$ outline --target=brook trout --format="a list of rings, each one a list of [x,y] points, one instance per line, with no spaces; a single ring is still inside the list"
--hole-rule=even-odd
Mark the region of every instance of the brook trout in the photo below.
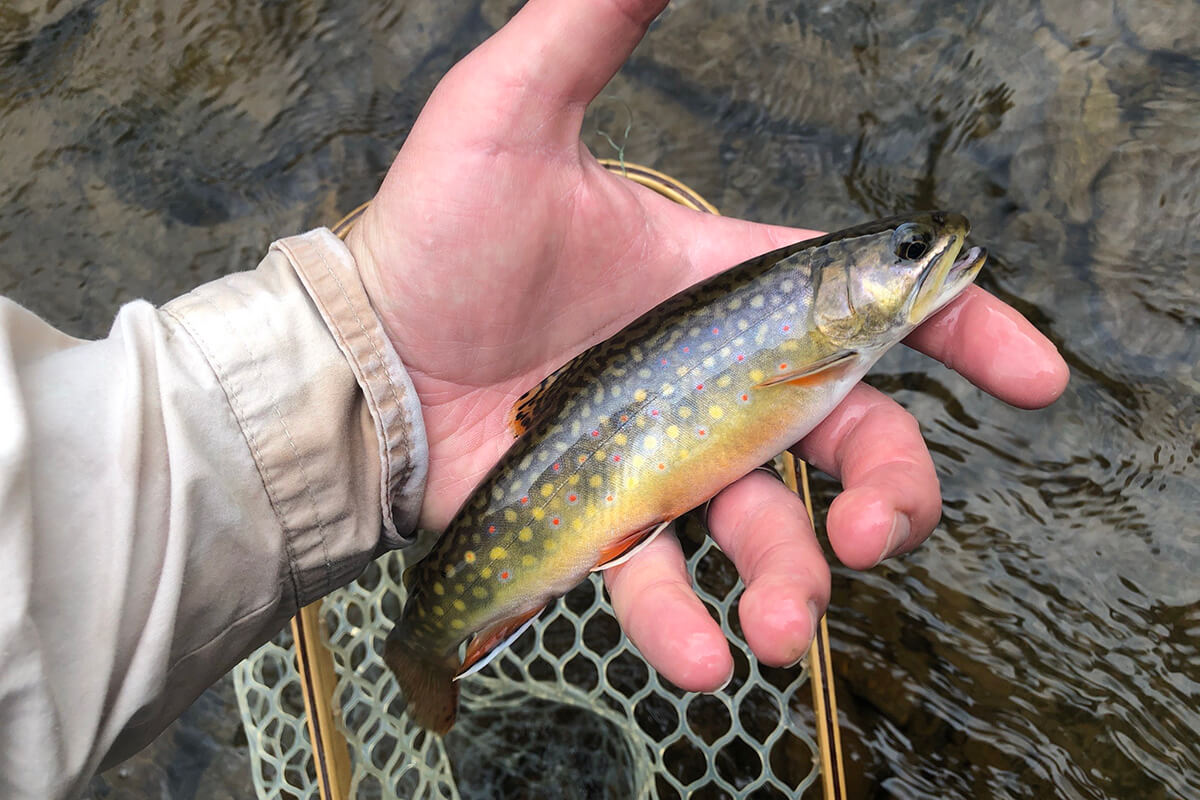
[[[453,725],[457,711],[457,680],[506,645],[549,603],[593,572],[621,562],[675,519],[806,435],[836,406],[884,352],[969,285],[983,264],[987,253],[975,247],[959,258],[970,224],[957,213],[931,212],[882,220],[787,246],[737,265],[668,299],[610,338],[579,355],[517,401],[510,418],[517,441],[471,495],[430,553],[404,575],[409,592],[402,616],[387,638],[384,658],[399,682],[411,717],[424,728],[443,734]]]

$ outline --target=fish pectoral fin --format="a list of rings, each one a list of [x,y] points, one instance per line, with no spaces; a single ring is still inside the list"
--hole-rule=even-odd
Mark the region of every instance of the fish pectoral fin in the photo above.
[[[601,571],[625,563],[651,543],[667,526],[672,520],[668,519],[657,524],[622,538],[602,549],[600,561],[591,571]]]
[[[756,384],[753,388],[757,389],[786,384],[805,386],[817,384],[853,365],[859,358],[859,352],[854,350],[841,350],[810,363],[796,364],[777,375]]]
[[[456,681],[474,674],[484,668],[501,652],[514,641],[533,623],[545,606],[541,606],[528,613],[500,621],[476,634],[469,643],[460,668],[454,679]]]
[[[509,411],[507,422],[515,437],[520,437],[535,424],[556,401],[559,391],[555,388],[557,384],[580,364],[589,351],[572,359],[545,378],[539,383],[519,397]]]

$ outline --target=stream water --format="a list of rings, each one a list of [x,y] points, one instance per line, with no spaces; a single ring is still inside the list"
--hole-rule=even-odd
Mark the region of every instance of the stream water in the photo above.
[[[830,616],[852,796],[912,798],[1200,798],[1200,318],[1200,3],[1027,0],[893,3],[676,0],[595,106],[584,136],[599,156],[615,155],[601,130],[623,145],[626,157],[683,179],[727,214],[829,230],[886,214],[934,206],[963,212],[992,255],[979,283],[1025,312],[1058,345],[1073,370],[1066,396],[1046,411],[1014,411],[913,352],[893,351],[869,380],[914,411],[934,452],[945,497],[944,521],[924,548],[864,574],[837,568]],[[437,78],[514,12],[510,2],[14,0],[0,6],[0,290],[78,336],[102,336],[120,303],[139,297],[162,302],[204,281],[254,265],[272,239],[331,221],[370,196]],[[141,758],[95,779],[93,796],[250,796],[237,735],[212,709],[228,706],[228,685],[215,689]],[[818,512],[836,488],[817,478]]]

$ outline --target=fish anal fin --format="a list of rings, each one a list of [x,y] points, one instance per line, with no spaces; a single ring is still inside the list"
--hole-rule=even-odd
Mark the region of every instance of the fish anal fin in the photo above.
[[[810,386],[822,383],[856,363],[860,354],[853,350],[841,350],[813,362],[795,364],[776,375],[753,386],[756,389],[786,384],[802,386]]]
[[[602,571],[626,562],[651,543],[666,527],[672,520],[668,519],[621,538],[601,549],[600,561],[591,571]]]
[[[479,671],[529,626],[543,609],[543,605],[531,611],[514,617],[502,620],[476,634],[468,645],[462,664],[454,678],[456,681]]]

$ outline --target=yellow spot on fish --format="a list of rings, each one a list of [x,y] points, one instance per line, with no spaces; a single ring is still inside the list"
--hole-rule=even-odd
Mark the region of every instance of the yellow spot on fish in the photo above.
[[[557,541],[553,539],[547,539],[544,543],[544,549],[548,552],[553,552],[557,547]],[[582,527],[581,521],[577,519],[576,522],[580,522],[580,527]]]
[[[580,517],[576,517],[572,520],[571,525],[572,529],[576,531],[582,531],[584,526],[583,521]],[[553,549],[551,547],[547,547],[547,550]]]
[[[521,561],[522,565],[528,567],[534,566],[536,564],[536,560],[533,556],[529,555],[523,555]]]
[[[580,476],[577,474],[572,474],[568,480],[568,485],[572,486],[576,486],[580,481]]]
[[[479,573],[481,578],[487,579],[491,577],[492,573],[492,569],[486,566],[481,568]]]
[[[676,369],[677,376],[678,375],[681,377],[686,375],[688,372],[688,368],[684,366],[681,366]]]
[[[681,418],[686,419],[690,417],[692,412],[690,408],[684,406],[680,408],[678,413]]]
[[[663,397],[667,397],[673,394],[674,388],[673,384],[665,383],[660,387],[660,393]]]
[[[444,585],[440,582],[435,582],[432,587],[434,593],[439,596],[444,594],[445,590]]]
[[[643,464],[645,460],[641,454],[634,454],[631,459],[631,465],[635,468],[640,468]]]
[[[666,430],[667,436],[673,439],[678,438],[679,434],[679,430],[677,426],[671,424]]]
[[[678,459],[683,460],[687,459],[689,456],[689,451],[685,449],[680,449],[676,455]]]
[[[627,437],[624,433],[618,433],[613,437],[613,441],[619,446],[622,446],[626,444],[628,440]]]
[[[543,497],[549,497],[554,491],[554,487],[548,483],[543,485],[541,489],[541,493]]]
[[[729,386],[732,380],[729,375],[723,375],[717,379],[717,387],[724,388]]]
[[[466,551],[464,554],[464,560],[468,563],[474,563],[476,559],[476,555],[474,551]]]
[[[659,443],[655,436],[646,436],[643,443],[643,448],[647,451],[652,451],[657,448]]]
[[[460,619],[453,619],[450,623],[452,628],[460,630],[465,628],[465,623]]]
[[[452,565],[448,565],[444,568],[443,573],[446,578],[453,578],[456,572],[456,568]]]
[[[761,370],[755,369],[750,371],[749,376],[751,380],[757,383],[762,381],[765,376]]]
[[[757,309],[762,307],[764,303],[764,299],[763,295],[757,295],[751,299],[750,304],[751,307]]]
[[[443,607],[439,605],[432,605],[431,610],[435,615],[442,616],[445,612]]]
[[[475,598],[480,599],[487,599],[487,590],[480,586],[475,586],[472,590],[472,594]]]
[[[491,550],[489,555],[492,560],[499,560],[504,558],[507,556],[507,552],[504,548],[497,546]]]
[[[800,345],[798,341],[793,339],[787,339],[782,342],[780,346],[781,350],[786,351],[795,351],[800,349]]]
[[[517,519],[517,515],[515,511],[511,509],[506,509],[504,513],[505,519],[510,522],[515,522]]]
[[[637,402],[644,402],[648,396],[646,390],[640,388],[635,391],[634,396],[634,400]],[[645,370],[645,372],[649,373],[649,370]]]
[[[594,458],[599,461],[605,460],[607,456],[606,452],[602,450],[599,450],[594,453]]]
[[[417,613],[418,617],[422,619],[426,618],[427,614],[426,610],[422,607],[417,607]]]
[[[631,475],[627,475],[625,482],[626,489],[631,489],[635,488],[637,482],[635,476]]]
[[[714,358],[710,356],[705,358],[702,363],[705,368],[712,368],[715,366],[715,362]]]
[[[598,404],[603,402],[605,396],[605,392],[603,387],[598,387],[595,392],[594,397],[594,401]]]
[[[466,607],[465,603],[462,599],[457,599],[453,601],[453,606],[456,610],[461,611],[465,611]]]
[[[526,542],[532,540],[532,531],[530,527],[524,527],[519,531],[518,536],[518,540]]]
[[[720,419],[723,415],[723,411],[721,407],[713,405],[709,409],[709,414],[711,418],[716,419]]]
[[[589,485],[594,488],[598,488],[602,485],[603,481],[602,476],[598,475],[592,475],[589,479]]]
[[[743,303],[742,298],[733,298],[728,304],[728,308],[732,311],[736,311],[742,307]]]
[[[545,515],[545,509],[538,507],[540,508],[534,508],[531,513],[534,519],[539,521],[543,519]]]
[[[640,368],[637,373],[639,377],[644,379],[652,377],[652,371],[647,368]],[[636,400],[636,394],[635,397]]]

